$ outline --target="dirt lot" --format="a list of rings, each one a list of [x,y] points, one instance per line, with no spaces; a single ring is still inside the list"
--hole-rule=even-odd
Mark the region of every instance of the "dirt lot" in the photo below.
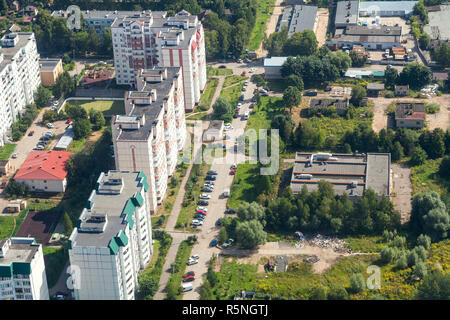
[[[395,196],[391,198],[394,204],[396,209],[401,212],[401,224],[405,223],[409,221],[411,209],[411,204],[412,188],[410,176],[411,174],[411,169],[407,166],[399,164],[392,164],[391,167],[393,172],[392,179],[393,189],[395,193]]]
[[[329,12],[327,8],[322,8],[318,10],[318,20],[315,32],[319,47],[323,46],[325,43],[327,39],[327,29],[329,16]]]
[[[278,22],[279,16],[282,14],[284,7],[281,6],[282,0],[276,0],[274,5],[274,9],[272,14],[268,20],[265,31],[265,36],[268,37],[274,32],[276,31],[276,27]],[[263,57],[267,56],[267,51],[263,49],[262,42],[261,42],[260,46],[256,52],[258,57]]]
[[[385,112],[388,105],[397,101],[410,101],[431,103],[432,102],[438,103],[440,106],[440,111],[435,114],[427,114],[426,118],[427,126],[428,130],[432,130],[436,128],[440,128],[445,131],[448,127],[450,123],[450,94],[444,94],[441,96],[435,96],[429,99],[415,99],[408,97],[391,99],[387,98],[381,97],[370,99],[373,102],[374,106],[373,110],[374,114],[374,118],[372,123],[372,127],[374,131],[378,132],[382,129],[387,127],[388,118]]]

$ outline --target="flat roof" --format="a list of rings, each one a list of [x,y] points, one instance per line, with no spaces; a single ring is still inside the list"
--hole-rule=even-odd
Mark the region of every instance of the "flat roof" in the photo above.
[[[40,59],[39,62],[41,71],[45,71],[52,72],[57,66],[60,63],[61,59],[46,58],[44,59]]]
[[[343,25],[350,24],[356,24],[358,20],[359,6],[359,0],[355,0],[347,1],[343,0],[345,1],[339,1],[337,4],[335,22],[335,24],[339,24]]]
[[[424,31],[433,39],[446,40],[450,40],[450,29],[448,25],[450,20],[450,4],[441,4],[440,7],[440,11],[429,11],[428,13],[429,23],[424,26]]]
[[[21,49],[27,45],[29,41],[33,41],[35,39],[33,33],[21,32],[17,33],[18,41],[16,45],[12,47],[0,47],[0,55],[3,54],[4,59],[0,63],[0,73],[4,68],[11,63],[11,59],[15,57],[15,56]]]
[[[367,85],[367,89],[370,90],[383,90],[385,89],[384,84],[380,83],[368,83]]]
[[[270,58],[265,58],[264,61],[264,67],[281,67],[287,59],[289,57],[272,57]]]
[[[299,193],[304,185],[310,191],[318,190],[318,181],[323,180],[332,183],[336,194],[342,194],[346,193],[350,196],[361,196],[366,189],[370,187],[378,194],[389,195],[389,190],[390,154],[374,153],[356,155],[350,154],[334,154],[328,160],[314,159],[311,164],[311,153],[303,153],[297,152],[291,180],[291,188],[294,193]],[[302,174],[306,176],[298,176]]]
[[[314,26],[315,24],[318,7],[317,6],[303,5],[296,5],[293,9],[289,24],[288,37],[297,32],[301,32],[308,29],[310,30],[314,30]]]
[[[382,11],[403,11],[407,15],[411,14],[415,5],[419,1],[363,1],[359,3],[359,12],[366,11],[372,12],[373,11],[377,12]]]
[[[405,102],[407,103],[396,103],[395,119],[420,119],[425,120],[425,104],[423,103],[409,103]]]
[[[0,241],[0,248],[5,246],[6,242],[10,239],[10,243],[6,251],[6,255],[4,252],[4,257],[0,258],[0,265],[9,265],[14,262],[24,262],[31,263],[35,255],[39,249],[40,245],[36,243],[34,238],[25,238],[15,237],[17,238],[4,239]]]
[[[111,183],[120,181],[120,185],[112,185],[119,186],[119,192],[109,192],[109,188],[103,188],[107,191],[103,193],[101,187],[93,191],[90,198],[91,205],[90,209],[84,209],[80,217],[80,222],[86,224],[89,218],[96,215],[106,215],[107,222],[102,224],[103,232],[84,232],[77,229],[77,231],[72,239],[72,247],[78,246],[85,247],[90,247],[107,248],[112,238],[116,236],[122,229],[123,232],[127,225],[124,221],[124,217],[123,213],[129,199],[133,197],[135,193],[140,191],[143,187],[140,181],[140,172],[118,171],[109,171],[108,173],[100,175],[98,184],[108,184],[111,178]]]

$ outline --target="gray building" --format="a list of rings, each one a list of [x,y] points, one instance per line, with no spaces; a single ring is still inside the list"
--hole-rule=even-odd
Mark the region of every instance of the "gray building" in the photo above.
[[[400,127],[407,128],[423,128],[426,117],[425,108],[425,103],[397,103],[396,106],[395,116],[396,126],[400,128]]]
[[[345,193],[348,194],[351,201],[357,199],[363,195],[364,191],[369,188],[373,189],[378,196],[385,196],[389,197],[391,188],[390,169],[391,158],[389,153],[347,154],[338,154],[318,153],[314,154],[297,152],[296,155],[290,186],[294,194],[301,192],[304,185],[310,192],[318,189],[318,181],[324,180],[332,184],[336,194],[341,195]]]
[[[359,7],[359,0],[352,0],[348,1],[341,1],[337,3],[335,22],[335,28],[344,28],[350,25],[356,25],[358,21]]]
[[[349,105],[348,99],[311,99],[309,104],[308,113],[312,114],[318,111],[322,112],[326,112],[328,109],[329,111],[331,107],[334,107],[337,114],[341,116],[345,115]]]
[[[329,46],[333,46],[337,48],[347,47],[351,47],[355,45],[364,46],[364,48],[374,50],[383,50],[392,48],[392,47],[401,45],[401,39],[402,29],[401,27],[383,26],[376,28],[371,28],[364,26],[352,25],[354,26],[348,26],[344,29],[337,29],[333,38],[325,43]]]
[[[433,11],[428,11],[429,23],[424,27],[424,31],[430,36],[431,40],[431,47],[444,43],[449,44],[450,42],[450,29],[448,25],[450,20],[450,4],[439,5],[439,10]]]
[[[419,1],[363,1],[359,3],[359,16],[364,17],[377,17],[375,16],[384,17],[391,17],[396,16],[403,17],[407,17],[411,15],[413,11],[415,5]]]
[[[281,69],[288,57],[273,57],[269,58],[265,58],[264,61],[264,75],[265,79],[281,79],[282,77],[281,73]]]
[[[292,36],[294,33],[301,32],[308,29],[314,31],[316,26],[317,20],[317,12],[318,8],[317,6],[303,5],[297,5],[292,8],[286,8],[283,13],[281,17],[280,22],[278,26],[278,32],[284,27],[288,27],[288,37]]]
[[[97,34],[101,36],[103,35],[104,29],[111,26],[115,20],[117,18],[134,17],[139,16],[142,14],[146,14],[151,13],[153,17],[158,17],[165,18],[167,14],[166,12],[158,12],[149,10],[145,11],[120,11],[116,10],[112,11],[98,10],[83,10],[81,13],[86,23],[87,29],[94,28]],[[67,18],[67,14],[65,10],[52,11],[52,16],[56,18]]]

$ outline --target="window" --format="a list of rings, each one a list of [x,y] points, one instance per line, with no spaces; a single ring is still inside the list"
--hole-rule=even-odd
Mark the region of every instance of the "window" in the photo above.
[[[47,183],[47,180],[43,180],[44,183]]]

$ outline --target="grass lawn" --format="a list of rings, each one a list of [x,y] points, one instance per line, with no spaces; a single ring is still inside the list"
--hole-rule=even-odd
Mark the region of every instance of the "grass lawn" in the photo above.
[[[364,252],[366,253],[379,252],[388,244],[383,241],[382,236],[362,236],[360,237],[349,237],[344,239],[348,245],[345,245],[353,251],[351,252]]]
[[[283,113],[284,109],[281,98],[273,97],[261,97],[261,105],[258,107],[255,103],[255,107],[251,113],[247,125],[247,129],[254,129],[258,133],[260,129],[269,129],[271,122],[275,115]]]
[[[191,250],[192,252],[193,245],[186,241],[181,242],[174,262],[175,266],[175,271],[171,274],[168,282],[166,287],[166,291],[169,291],[168,288],[173,287],[177,289],[181,286],[183,274],[185,273],[186,268],[188,260],[191,255]],[[181,299],[182,295],[183,294],[177,294],[177,300]],[[167,293],[166,296],[167,299]],[[178,293],[178,289],[177,292]]]
[[[263,39],[266,26],[267,22],[271,15],[273,11],[274,4],[275,0],[258,0],[257,2],[258,4],[256,12],[256,21],[251,33],[248,46],[248,50],[257,50],[259,47]]]
[[[57,247],[59,248],[51,247],[43,247],[43,251],[45,264],[46,272],[48,287],[51,288],[57,283],[59,277],[65,266],[68,259],[68,251],[63,248],[65,247]]]
[[[197,111],[206,111],[210,108],[211,102],[218,85],[219,81],[219,79],[215,78],[210,78],[212,79],[208,79],[207,86],[201,97],[199,105],[197,109]]]
[[[88,113],[91,108],[98,110],[102,112],[104,116],[110,116],[120,114],[124,114],[125,112],[124,105],[123,101],[113,100],[100,100],[94,101],[76,100],[67,101],[69,104],[83,107]]]
[[[8,160],[11,155],[15,149],[17,145],[18,144],[5,144],[4,146],[0,148],[0,160]]]
[[[258,186],[258,182],[260,174],[259,169],[257,164],[242,163],[238,165],[236,173],[231,189],[230,196],[227,203],[228,208],[232,208],[236,209],[243,201],[247,202],[251,202],[256,201],[257,197],[260,193]]]
[[[223,88],[225,88],[229,86],[240,82],[244,82],[247,78],[243,76],[237,75],[231,75],[226,77],[223,86]]]
[[[237,85],[224,89],[222,89],[220,96],[227,99],[232,105],[234,107],[237,105],[239,97],[242,94],[243,82],[241,84]]]
[[[22,210],[19,214],[18,216],[11,216],[0,213],[0,239],[4,239],[10,237],[11,235],[14,236],[18,231],[23,221],[26,217],[29,211],[28,209],[26,210]],[[16,220],[16,226],[14,229],[14,220]]]
[[[204,163],[200,164],[194,164],[191,170],[190,177],[186,186],[188,189],[189,180],[193,179],[192,196],[191,198],[188,198],[188,193],[185,193],[183,204],[176,223],[176,229],[183,230],[183,226],[187,225],[186,226],[186,231],[194,231],[190,224],[193,219],[195,215],[195,208],[197,207],[197,203],[199,199],[199,196],[202,192],[202,188],[205,181],[206,173],[210,169],[211,165]],[[195,173],[195,167],[199,166],[198,176]]]
[[[186,119],[189,120],[205,120],[207,117],[207,112],[205,111],[206,112],[201,112],[194,114],[190,115],[186,115]]]
[[[68,152],[78,153],[79,152],[83,149],[84,143],[85,145],[86,139],[84,138],[83,138],[76,140],[72,140],[72,141],[69,145],[67,149]]]
[[[232,75],[233,73],[232,69],[227,69],[213,68],[209,66],[207,66],[207,75],[208,77],[215,76],[221,76]]]
[[[443,158],[439,159],[434,159],[436,160],[429,159],[422,165],[411,167],[411,179],[413,191],[413,195],[429,191],[435,191],[441,194],[445,191],[450,191],[450,183],[444,179],[440,178],[438,173],[440,164]]]

